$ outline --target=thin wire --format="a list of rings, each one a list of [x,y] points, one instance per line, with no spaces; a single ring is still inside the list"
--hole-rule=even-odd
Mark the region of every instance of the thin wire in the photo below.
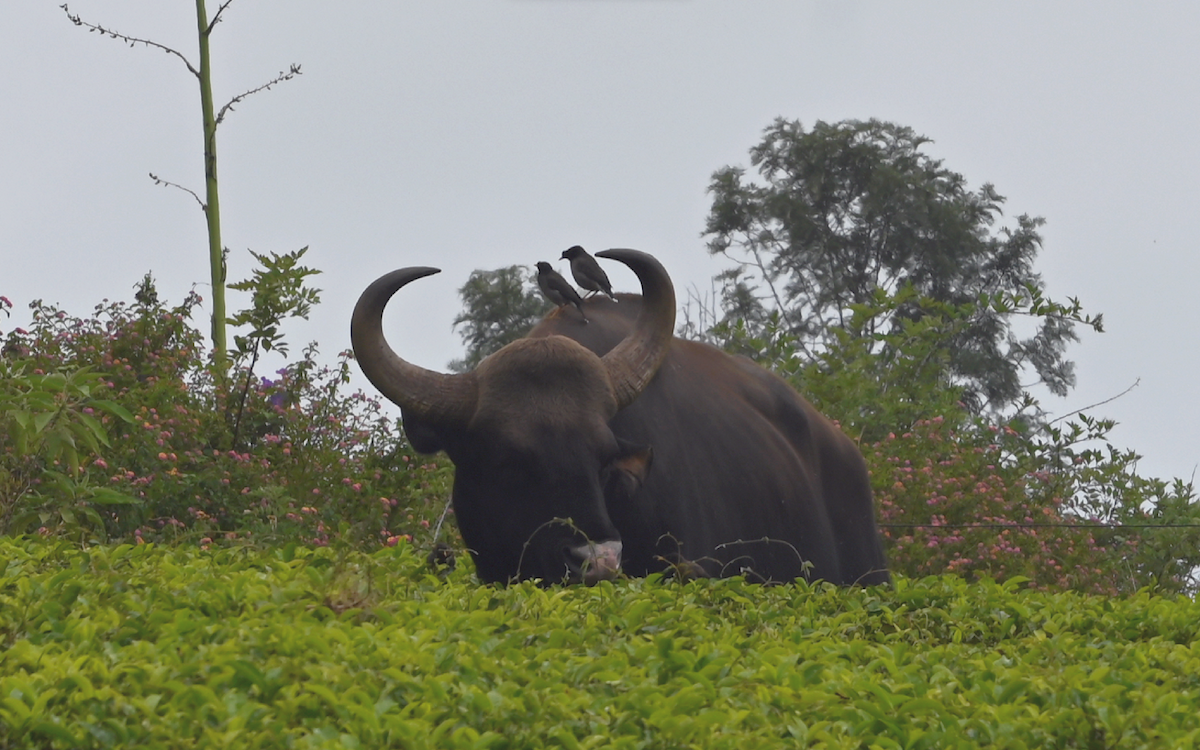
[[[877,525],[882,528],[943,528],[947,529],[994,528],[1039,528],[1120,529],[1200,528],[1200,524],[1124,524],[1078,523],[1067,524],[1057,523],[1035,523],[1001,523],[955,524],[909,523],[882,523]]]

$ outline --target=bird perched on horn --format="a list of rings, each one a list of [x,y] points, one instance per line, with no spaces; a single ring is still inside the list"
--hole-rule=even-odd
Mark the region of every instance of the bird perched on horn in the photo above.
[[[537,281],[539,287],[542,292],[551,302],[559,307],[571,304],[577,308],[586,324],[588,320],[582,309],[582,299],[573,286],[546,262],[542,261],[535,264],[538,270]]]
[[[601,292],[615,300],[610,281],[595,259],[580,246],[576,245],[563,252],[560,258],[569,260],[572,274],[577,284],[585,290],[589,292],[588,296]]]

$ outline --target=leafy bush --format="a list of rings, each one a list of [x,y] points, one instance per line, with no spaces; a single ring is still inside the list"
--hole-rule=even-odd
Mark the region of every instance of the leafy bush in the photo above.
[[[111,401],[94,398],[92,392],[100,383],[100,375],[80,369],[69,373],[49,373],[0,359],[0,533],[22,532],[54,523],[86,528],[103,536],[104,523],[93,504],[118,505],[132,502],[130,497],[106,488],[91,485],[81,471],[81,462],[110,442],[96,414],[132,422],[132,418],[124,408]]]
[[[132,499],[105,487],[91,485],[82,470],[83,462],[110,441],[98,416],[131,421],[130,413],[117,403],[95,397],[104,384],[102,376],[85,368],[52,373],[14,357],[4,356],[0,358],[0,534],[26,531],[60,523],[103,535],[105,525],[94,504],[128,504]],[[0,296],[0,311],[8,315],[12,302]],[[14,354],[5,346],[4,355]]]
[[[959,400],[961,392],[947,373],[947,349],[984,306],[1032,317],[1064,316],[1086,321],[1075,301],[1067,308],[1035,296],[984,296],[974,303],[954,305],[932,301],[904,288],[894,295],[878,293],[871,304],[856,305],[845,326],[835,331],[828,348],[805,355],[777,322],[767,321],[753,337],[741,325],[726,323],[716,329],[732,349],[773,367],[860,444],[869,465],[891,569],[913,577],[954,571],[969,578],[1025,576],[1041,587],[1096,592],[1131,592],[1148,585],[1167,591],[1196,592],[1200,565],[1200,511],[1191,482],[1169,482],[1138,476],[1136,452],[1114,448],[1108,436],[1115,423],[1082,413],[1051,423],[1038,401],[1027,394],[1009,413],[975,417]],[[876,323],[881,316],[897,322],[890,327]]]
[[[155,545],[79,548],[62,543],[0,540],[0,747],[58,748],[223,746],[257,748],[780,747],[1179,747],[1200,733],[1200,661],[1192,645],[1200,638],[1200,604],[1142,593],[1127,598],[1021,591],[1021,582],[967,584],[959,578],[898,579],[894,588],[848,589],[803,584],[765,588],[736,579],[665,582],[659,577],[547,590],[528,583],[502,588],[476,585],[467,565],[443,578],[431,574],[408,543],[368,554],[286,545],[274,550],[167,548]]]
[[[44,533],[149,540],[188,539],[205,544],[246,538],[274,543],[295,539],[320,546],[336,539],[367,545],[395,544],[402,537],[430,539],[445,506],[449,476],[446,466],[415,456],[379,403],[361,393],[347,393],[350,354],[344,351],[333,366],[319,365],[315,344],[304,349],[302,356],[267,379],[254,373],[259,350],[288,351],[277,326],[285,316],[306,314],[316,295],[303,288],[304,278],[312,272],[296,263],[302,253],[258,257],[266,269],[236,287],[254,292],[253,307],[233,318],[253,329],[237,339],[241,356],[227,373],[209,367],[200,332],[189,323],[201,299],[193,293],[175,308],[162,304],[148,275],[137,287],[134,304],[103,302],[87,317],[77,317],[35,300],[31,329],[10,331],[4,342],[4,366],[32,373],[56,373],[54,382],[86,381],[95,414],[59,423],[103,430],[109,441],[76,442],[80,481],[134,501],[126,505],[97,507],[100,494],[69,500],[42,477],[40,499],[57,492],[63,507],[86,507],[89,518],[103,522],[81,525],[79,515],[41,518]],[[6,462],[19,459],[16,443],[0,443]]]
[[[201,300],[194,293],[174,308],[161,303],[149,276],[137,286],[133,305],[105,301],[83,319],[36,300],[31,330],[14,330],[4,339],[0,404],[0,532],[38,531],[82,540],[191,541],[204,545],[262,543],[393,545],[406,538],[429,547],[441,531],[452,471],[445,461],[416,457],[377,400],[347,390],[351,354],[343,351],[332,366],[318,364],[315,344],[304,348],[299,358],[267,379],[254,371],[261,351],[289,352],[278,325],[288,316],[304,317],[319,298],[304,282],[315,272],[299,264],[301,252],[255,256],[264,268],[234,287],[252,293],[252,307],[231,319],[251,329],[235,337],[239,355],[230,371],[212,369],[190,318]],[[778,326],[767,325],[761,339],[734,325],[726,330],[733,348],[773,365],[861,444],[870,467],[892,569],[910,577],[953,571],[969,578],[1025,576],[1041,587],[1128,593],[1150,584],[1166,591],[1196,591],[1200,558],[1200,517],[1192,484],[1139,477],[1136,454],[1107,443],[1113,423],[1083,414],[1050,424],[1036,401],[1029,397],[1009,416],[976,419],[958,401],[960,391],[944,372],[944,349],[976,315],[973,306],[932,302],[906,289],[855,308],[845,328],[813,359],[805,359]],[[990,297],[974,303],[1035,316],[1080,314],[1036,298]],[[891,327],[871,323],[881,315],[900,322]]]
[[[1113,543],[1109,535],[1084,523],[1065,506],[1064,498],[1027,473],[1025,466],[1001,448],[1005,441],[1020,450],[1023,438],[1011,428],[962,433],[947,425],[944,419],[936,418],[916,423],[912,432],[890,435],[867,449],[881,525],[895,569],[913,577],[951,572],[972,580],[984,575],[1002,579],[1023,575],[1042,587],[1113,594],[1137,589],[1146,580],[1136,572],[1127,547]]]

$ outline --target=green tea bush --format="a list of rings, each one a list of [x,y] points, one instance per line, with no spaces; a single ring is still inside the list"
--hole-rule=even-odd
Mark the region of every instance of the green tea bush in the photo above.
[[[243,748],[748,748],[1187,747],[1200,735],[1200,610],[1194,600],[1141,593],[1124,598],[1022,590],[1022,581],[969,583],[951,576],[915,580],[899,577],[892,588],[848,589],[802,583],[769,588],[735,579],[668,582],[656,576],[584,587],[479,586],[466,565],[444,576],[433,575],[407,542],[369,554],[290,543],[270,550],[122,545],[85,549],[55,541],[0,540],[0,747],[61,748],[221,746]]]

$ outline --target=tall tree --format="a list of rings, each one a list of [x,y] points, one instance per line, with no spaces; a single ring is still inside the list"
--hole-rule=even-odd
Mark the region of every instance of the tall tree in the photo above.
[[[973,410],[1006,407],[1022,397],[1022,376],[1035,377],[1053,393],[1063,396],[1074,383],[1074,364],[1063,357],[1067,343],[1076,339],[1073,320],[1099,326],[1099,319],[1081,319],[1077,309],[1044,303],[1042,278],[1032,268],[1041,244],[1042,218],[1023,215],[1001,225],[1003,198],[990,183],[971,191],[964,178],[921,150],[931,141],[909,128],[876,120],[818,123],[809,131],[798,122],[780,118],[765,129],[762,141],[749,152],[757,180],[742,167],[727,166],[714,173],[709,188],[714,200],[704,229],[710,253],[727,255],[737,266],[719,277],[726,324],[737,320],[753,332],[777,322],[809,356],[817,353],[846,328],[856,307],[874,304],[879,292],[891,294],[910,286],[919,296],[950,304],[987,301],[950,344],[947,368]],[[882,334],[922,315],[920,305],[898,307],[892,315],[872,319],[864,335]],[[1013,317],[1016,310],[1041,311],[1030,318],[1037,322],[1021,335]]]
[[[452,323],[456,329],[461,326],[460,335],[467,348],[466,357],[449,363],[449,368],[457,373],[472,370],[483,358],[524,335],[553,307],[540,293],[531,281],[533,274],[529,268],[517,264],[499,269],[474,271],[458,292],[465,307]]]

